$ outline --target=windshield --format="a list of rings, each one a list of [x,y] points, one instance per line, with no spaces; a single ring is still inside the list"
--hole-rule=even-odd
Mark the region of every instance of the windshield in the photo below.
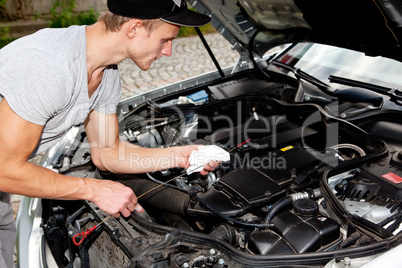
[[[371,57],[359,52],[331,46],[311,43],[299,43],[283,53],[276,60],[302,70],[307,73],[335,88],[345,88],[342,85],[330,83],[328,77],[332,75],[391,88],[402,89],[402,81],[401,77],[402,71],[402,63],[397,61],[381,57]]]

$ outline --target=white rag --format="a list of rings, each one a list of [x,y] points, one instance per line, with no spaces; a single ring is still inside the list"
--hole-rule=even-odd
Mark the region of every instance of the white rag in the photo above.
[[[194,172],[199,172],[203,170],[204,169],[204,165],[210,162],[211,161],[229,161],[230,159],[230,155],[228,152],[221,148],[215,145],[209,145],[207,146],[203,146],[198,148],[198,151],[193,151],[190,156],[189,159],[190,166],[187,170],[187,174],[189,175],[193,173]]]

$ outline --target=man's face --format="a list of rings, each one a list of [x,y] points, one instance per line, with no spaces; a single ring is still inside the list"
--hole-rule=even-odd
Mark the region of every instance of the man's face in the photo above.
[[[152,63],[158,59],[163,56],[170,56],[172,53],[172,42],[179,32],[180,26],[173,25],[168,23],[164,23],[148,35],[144,27],[138,28],[135,41],[129,49],[129,53],[130,57],[137,65],[141,69],[145,71],[149,69]]]

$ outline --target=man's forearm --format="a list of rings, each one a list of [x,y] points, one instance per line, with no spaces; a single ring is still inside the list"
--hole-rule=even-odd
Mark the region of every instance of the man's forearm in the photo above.
[[[45,168],[26,162],[22,166],[18,167],[11,165],[6,167],[2,167],[0,174],[0,191],[23,195],[27,196],[51,199],[72,200],[86,200],[91,201],[107,213],[118,217],[120,213],[127,217],[134,210],[137,199],[132,190],[120,183],[107,180],[100,180],[92,178],[86,178],[74,177],[62,175]]]
[[[90,200],[92,188],[86,187],[86,179],[82,178],[65,176],[40,166],[37,166],[31,163],[27,162],[20,166],[9,165],[6,167],[2,167],[2,170],[0,174],[0,183],[1,191],[24,195],[34,197],[71,200],[84,199]]]
[[[145,148],[133,145],[126,142],[120,142],[118,148],[114,148],[96,149],[99,156],[93,159],[95,164],[101,169],[110,171],[116,173],[143,173],[168,169],[174,167],[182,167],[184,168],[188,166],[188,158],[192,151],[197,149],[195,147],[185,146],[181,147],[159,148]]]

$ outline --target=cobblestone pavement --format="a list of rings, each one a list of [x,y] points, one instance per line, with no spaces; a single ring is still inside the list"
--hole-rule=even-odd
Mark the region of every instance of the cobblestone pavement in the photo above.
[[[149,71],[142,71],[130,60],[125,60],[119,64],[119,68],[122,86],[122,100],[135,95],[141,94],[156,88],[212,71],[216,70],[216,68],[198,36],[192,37],[178,38],[173,41],[172,55],[169,57],[163,57],[154,62]],[[205,35],[206,41],[210,46],[217,60],[222,68],[232,65],[237,61],[239,53],[231,49],[231,44],[218,33]],[[15,216],[18,209],[21,196],[17,195],[11,195],[11,201],[14,211]],[[32,159],[32,162],[38,162],[40,156]]]
[[[173,51],[171,57],[163,57],[154,62],[149,71],[142,71],[130,60],[126,60],[119,64],[119,69],[121,74],[122,90],[122,99],[137,95],[158,87],[196,76],[207,72],[216,70],[216,68],[198,36],[192,37],[178,38],[173,41]],[[239,54],[235,51],[231,49],[231,44],[218,33],[205,35],[206,40],[222,68],[232,65],[237,61]]]

